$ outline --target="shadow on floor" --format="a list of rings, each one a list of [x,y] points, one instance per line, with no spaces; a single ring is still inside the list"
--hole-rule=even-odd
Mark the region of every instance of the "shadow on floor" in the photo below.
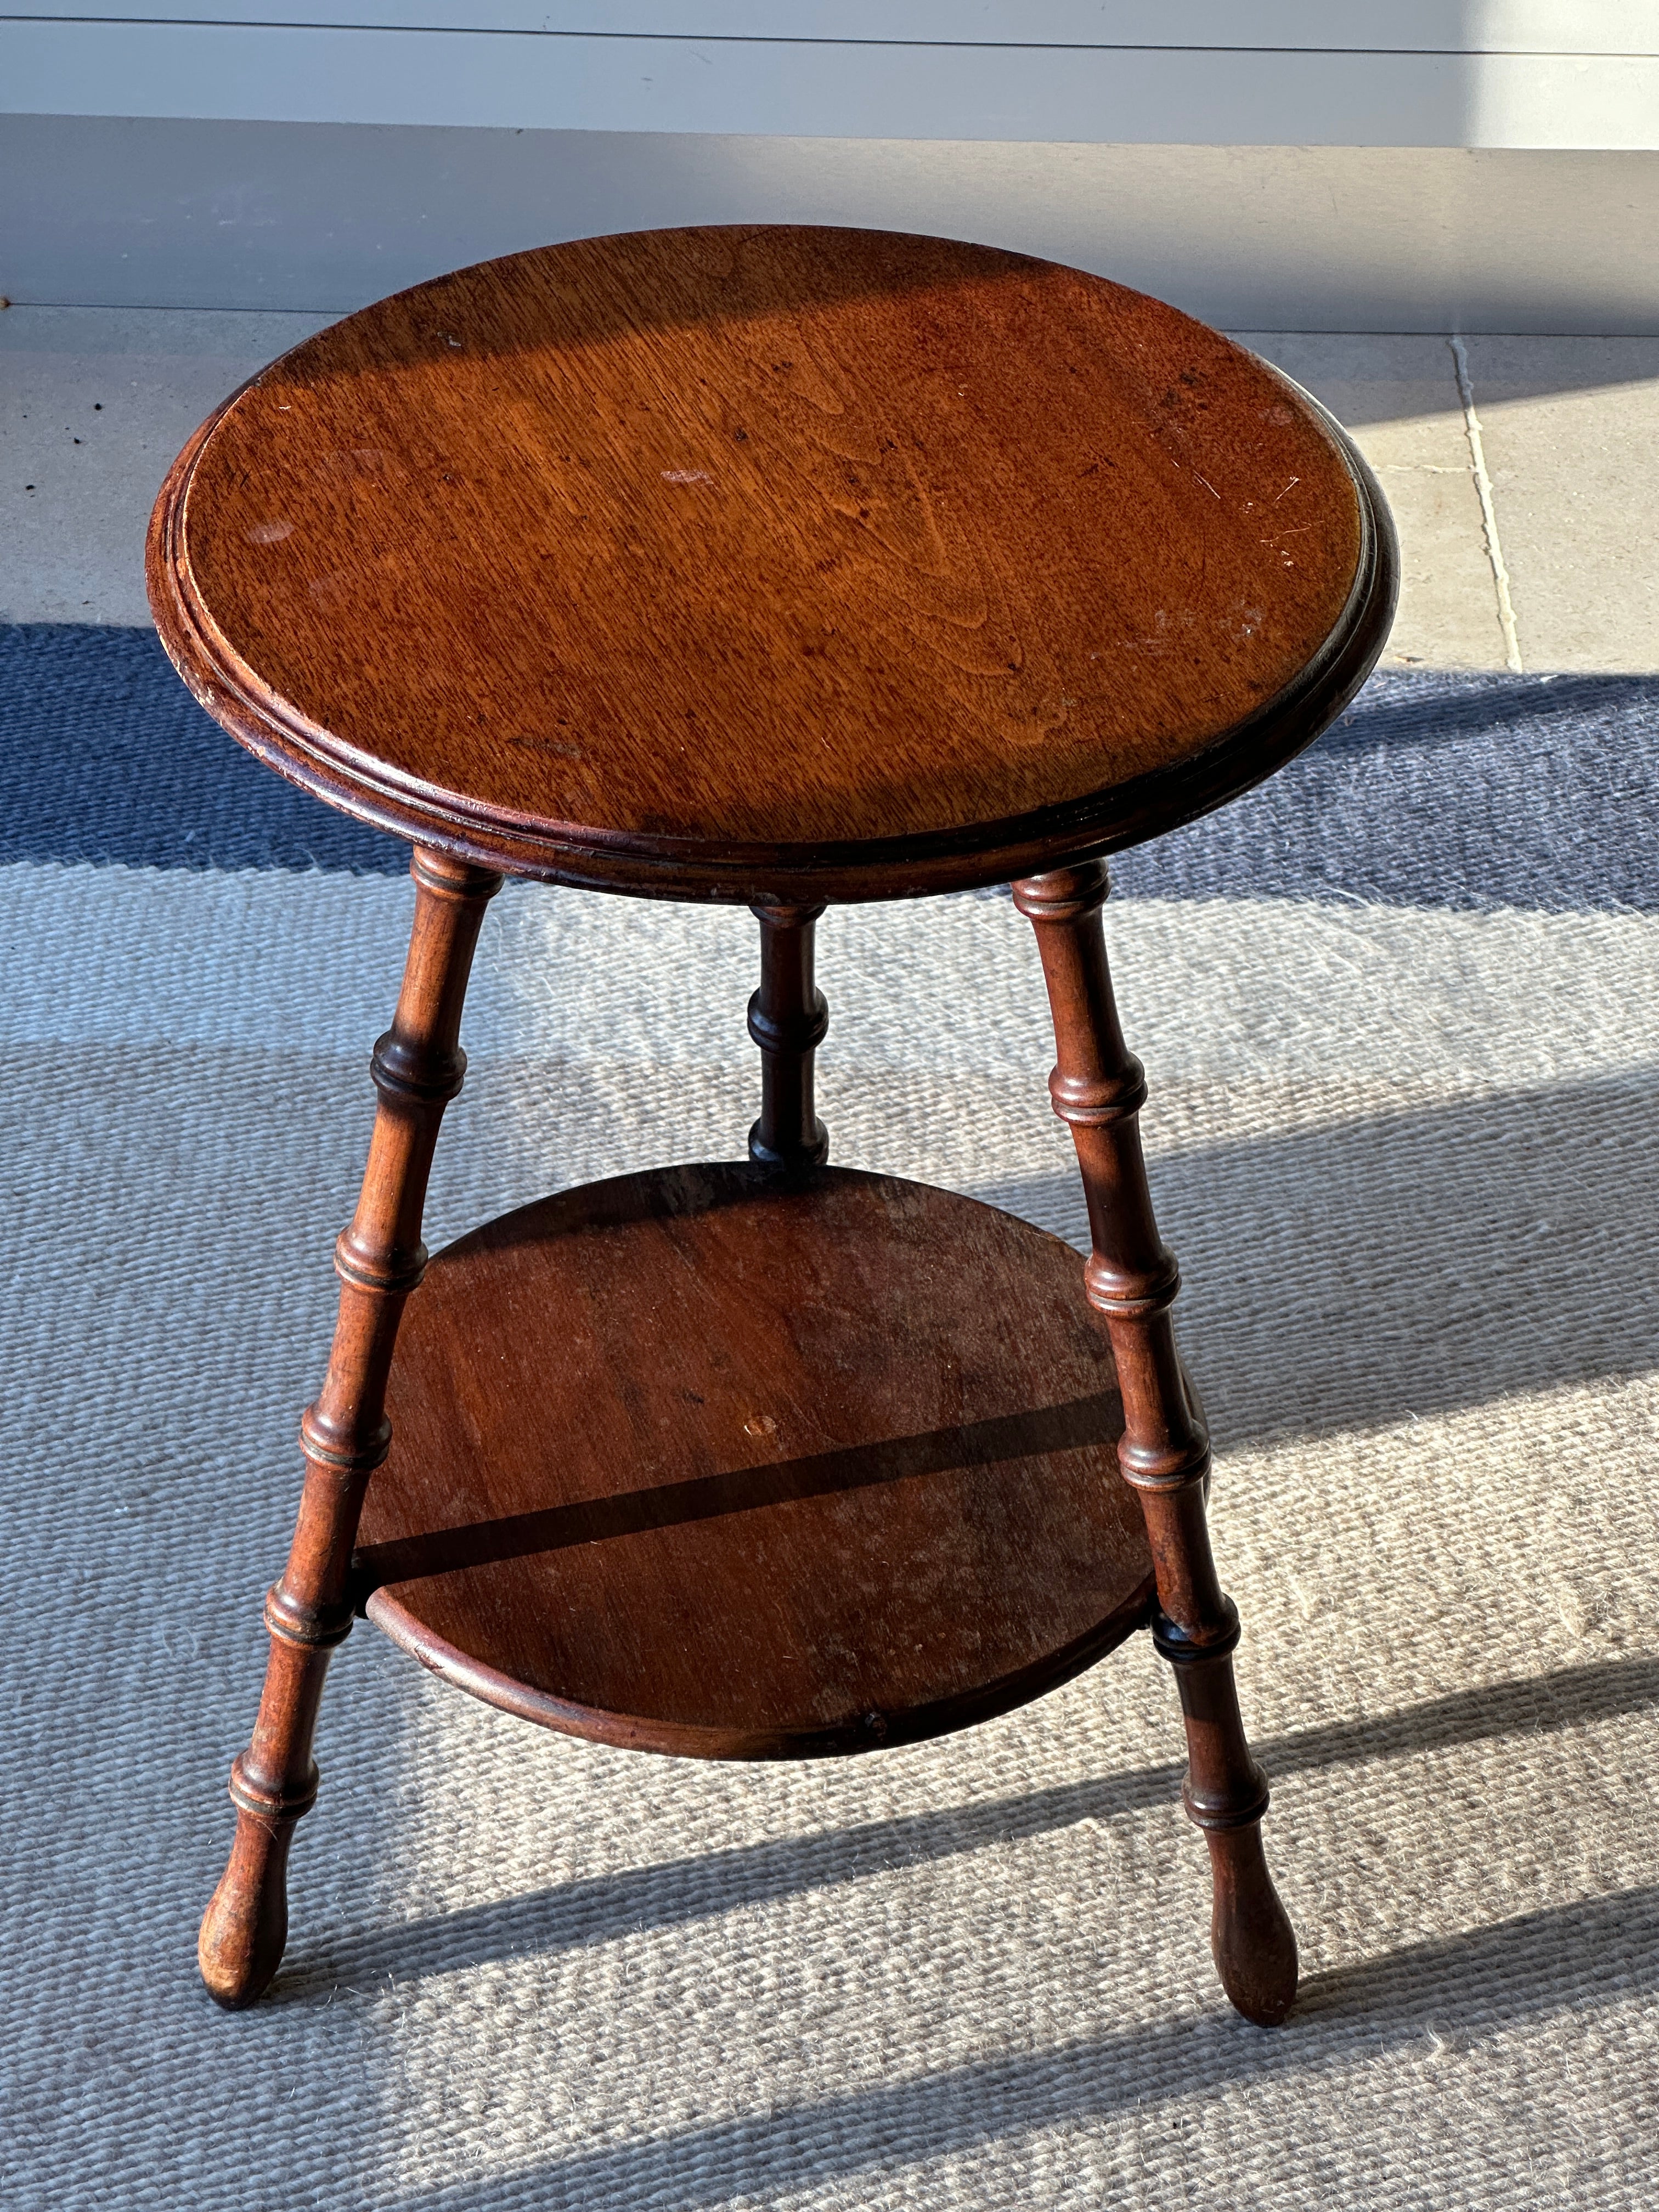
[[[283,1972],[267,2003],[312,2003],[335,1983],[357,1984],[390,1974],[400,1983],[513,1957],[571,1949],[623,1938],[646,1928],[675,1925],[1070,1827],[1175,1803],[1182,1769],[1173,1763],[994,1800],[688,1857],[380,1929]],[[1270,1778],[1561,1728],[1640,1711],[1659,1698],[1659,1657],[1607,1662],[1449,1695],[1394,1714],[1321,1726],[1257,1744],[1258,1755]]]
[[[1649,1372],[1656,1364],[1653,1314],[1659,1297],[1659,1154],[1653,1144],[1659,1073],[1508,1091],[1307,1130],[1193,1148],[1156,1158],[1150,1170],[1161,1229],[1181,1260],[1185,1285],[1176,1324],[1221,1450],[1271,1437],[1333,1435],[1486,1405],[1511,1395]],[[1074,1174],[980,1187],[975,1194],[1079,1243],[1087,1243],[1081,1200]]]
[[[1264,2033],[1218,2012],[1037,2051],[996,2057],[918,2078],[865,2087],[811,2105],[743,2116],[667,2136],[574,2153],[559,2160],[401,2198],[386,2212],[483,2212],[507,2202],[544,2209],[649,2203],[654,2212],[685,2212],[753,2191],[772,2197],[837,2178],[949,2157],[1037,2129],[1126,2114],[1152,2103],[1318,2074],[1414,2043],[1455,2051],[1571,2006],[1576,2010],[1659,1990],[1659,1887],[1645,1887],[1405,1948],[1382,1958],[1311,1979],[1287,2028]]]

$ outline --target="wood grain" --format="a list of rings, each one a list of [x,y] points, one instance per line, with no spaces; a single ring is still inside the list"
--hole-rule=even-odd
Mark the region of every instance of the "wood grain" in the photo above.
[[[766,228],[659,232],[556,246],[464,270],[353,315],[286,356],[225,406],[181,457],[156,505],[151,592],[162,640],[204,705],[272,764],[349,811],[483,862],[563,880],[781,905],[991,881],[1153,834],[1255,782],[1323,727],[1370,670],[1391,616],[1395,564],[1386,509],[1352,446],[1315,404],[1255,357],[1170,307],[1074,270],[949,241],[848,230]]]
[[[659,1752],[756,1758],[853,1752],[934,1734],[1018,1704],[1080,1669],[1147,1619],[1152,1574],[1138,1504],[1115,1468],[1121,1415],[1109,1346],[1078,1293],[1078,1256],[1055,1238],[976,1202],[885,1177],[825,1169],[793,1187],[762,1168],[732,1164],[665,1170],[585,1188],[505,1217],[438,1255],[408,1316],[389,1390],[394,1441],[364,1504],[356,1570],[370,1618],[447,1679],[511,1711],[571,1733]]]

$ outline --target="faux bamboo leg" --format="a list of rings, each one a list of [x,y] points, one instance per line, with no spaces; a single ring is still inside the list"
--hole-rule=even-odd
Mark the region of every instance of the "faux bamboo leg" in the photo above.
[[[814,982],[814,927],[822,907],[756,907],[762,933],[762,981],[749,1006],[748,1027],[763,1055],[763,1105],[748,1139],[750,1157],[759,1165],[798,1172],[823,1164],[828,1157],[828,1135],[814,1109],[814,1054],[828,1029],[827,1005]]]
[[[1212,1950],[1228,1997],[1242,2014],[1261,2025],[1277,2025],[1290,2011],[1297,1983],[1296,1941],[1267,1870],[1259,1832],[1269,1791],[1243,1732],[1231,1656],[1239,1639],[1238,1614],[1216,1579],[1204,1501],[1211,1455],[1202,1419],[1191,1401],[1176,1349],[1170,1313],[1180,1285],[1176,1263],[1157,1234],[1137,1126],[1146,1090],[1141,1066],[1124,1046],[1112,994],[1099,911],[1109,890],[1105,866],[1097,862],[1017,883],[1014,901],[1035,926],[1054,1019],[1058,1061],[1049,1082],[1054,1110],[1072,1126],[1087,1202],[1093,1249],[1085,1268],[1086,1295],[1105,1319],[1115,1357],[1126,1420],[1119,1454],[1123,1475],[1139,1492],[1156,1572],[1158,1610],[1153,1631],[1157,1650],[1174,1666],[1185,1719],[1189,1764],[1182,1796],[1188,1815],[1206,1832],[1212,1868]]]
[[[313,1804],[319,1782],[311,1745],[329,1655],[350,1629],[348,1572],[363,1494],[391,1440],[383,1399],[403,1306],[426,1265],[420,1226],[433,1152],[444,1108],[461,1088],[465,1061],[457,1042],[464,996],[483,909],[501,877],[418,848],[411,862],[417,901],[403,986],[392,1029],[378,1041],[370,1066],[380,1098],[357,1212],[335,1249],[342,1292],[332,1349],[322,1391],[301,1423],[307,1470],[289,1563],[264,1604],[271,1650],[252,1744],[234,1762],[229,1787],[239,1820],[230,1861],[204,1917],[198,1949],[202,1975],[212,1996],[229,2008],[252,2004],[267,1987],[282,1958],[288,1925],[284,1871],[295,1824]]]

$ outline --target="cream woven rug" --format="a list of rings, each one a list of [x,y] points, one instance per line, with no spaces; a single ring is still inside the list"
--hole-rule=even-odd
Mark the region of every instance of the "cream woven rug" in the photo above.
[[[1216,1547],[1243,1615],[1246,1714],[1275,1789],[1267,1845],[1304,1951],[1305,1992],[1289,2027],[1264,2034],[1230,2013],[1207,1960],[1206,1853],[1180,1814],[1175,1698],[1144,1638],[1024,1712],[940,1744],[819,1765],[704,1768],[567,1743],[446,1692],[364,1626],[337,1656],[321,1724],[322,1798],[296,1838],[289,1958],[270,2001],[244,2017],[217,2014],[194,1979],[193,1930],[231,1830],[223,1776],[249,1725],[263,1658],[258,1599],[281,1561],[297,1482],[295,1419],[319,1376],[332,1310],[328,1243],[349,1208],[372,1105],[364,1060],[394,993],[410,894],[387,875],[91,865],[35,857],[0,869],[7,1070],[3,1232],[5,1942],[0,1953],[0,2199],[9,2210],[613,2212],[872,2208],[1630,2208],[1651,2203],[1659,2168],[1659,1534],[1655,1531],[1659,916],[1607,903],[1549,912],[1245,898],[1128,899],[1108,915],[1126,1024],[1153,1085],[1146,1125],[1164,1230],[1185,1265],[1184,1341],[1217,1431]],[[491,911],[466,1029],[473,1070],[441,1143],[428,1241],[564,1182],[658,1160],[739,1152],[757,1084],[742,1023],[756,956],[750,918],[511,888]],[[1004,899],[830,915],[820,966],[833,1013],[821,1088],[835,1155],[986,1194],[1074,1236],[1080,1224],[1064,1132],[1047,1113],[1042,993],[1029,933]]]

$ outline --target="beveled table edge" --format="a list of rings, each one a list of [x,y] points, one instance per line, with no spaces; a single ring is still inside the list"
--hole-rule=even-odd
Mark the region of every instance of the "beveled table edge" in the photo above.
[[[363,1606],[364,1617],[441,1680],[507,1713],[573,1737],[665,1756],[752,1761],[846,1756],[935,1739],[1012,1711],[1074,1679],[1150,1623],[1155,1609],[1155,1580],[1150,1566],[1145,1578],[1117,1607],[1073,1642],[993,1682],[892,1715],[872,1713],[809,1729],[745,1730],[649,1718],[594,1708],[537,1689],[459,1650],[424,1626],[383,1588],[372,1592]]]
[[[193,468],[220,420],[275,362],[232,392],[195,432],[170,469],[152,510],[146,546],[146,583],[160,640],[176,671],[201,706],[255,757],[313,795],[371,826],[479,866],[551,884],[651,897],[737,904],[862,902],[982,888],[1127,848],[1218,809],[1266,780],[1322,733],[1369,678],[1391,628],[1399,587],[1399,550],[1392,517],[1371,470],[1344,428],[1318,400],[1269,362],[1261,364],[1319,419],[1347,469],[1359,508],[1360,541],[1355,574],[1341,612],[1322,645],[1280,692],[1185,761],[1016,817],[890,838],[770,845],[660,836],[535,821],[418,781],[335,738],[269,688],[222,635],[179,556],[178,537]]]

